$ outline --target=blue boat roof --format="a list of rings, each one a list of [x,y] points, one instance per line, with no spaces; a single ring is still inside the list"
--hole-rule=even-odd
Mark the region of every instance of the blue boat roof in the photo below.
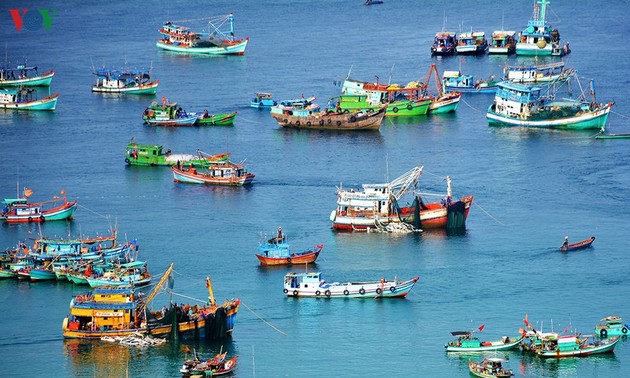
[[[497,86],[507,89],[509,89],[521,92],[530,92],[539,91],[543,88],[537,85],[530,85],[518,83],[516,83],[509,81],[502,81],[496,84],[499,85]]]
[[[119,286],[115,287],[107,286],[101,286],[94,289],[94,294],[130,294],[134,293],[134,289],[130,286]]]
[[[94,302],[81,302],[79,303],[74,303],[73,308],[91,309],[112,310],[124,310],[133,309],[137,307],[137,302],[114,303]]]
[[[36,70],[39,68],[36,66],[29,66],[23,65],[11,66],[5,65],[1,67],[0,66],[0,71],[8,72],[15,71],[13,72],[29,71]]]
[[[136,69],[132,70],[124,69],[118,69],[102,68],[97,70],[93,74],[97,76],[110,78],[117,79],[126,79],[134,77],[145,77],[150,78],[150,70],[142,69]]]

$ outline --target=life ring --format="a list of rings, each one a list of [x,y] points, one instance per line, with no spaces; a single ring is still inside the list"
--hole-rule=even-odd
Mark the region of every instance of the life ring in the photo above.
[[[45,217],[42,215],[41,214],[39,218],[40,222],[44,222],[45,221]]]
[[[324,124],[324,120],[320,120],[319,123],[320,126],[323,126]]]
[[[300,121],[296,121],[295,124],[296,126],[300,126]]]
[[[321,293],[318,289],[315,293],[316,296],[319,296]]]
[[[368,113],[372,113],[374,110],[371,108],[369,108],[365,111]]]
[[[397,108],[399,107],[393,107],[392,111],[395,113],[397,113],[399,109]]]
[[[407,107],[408,110],[412,110],[413,108],[414,107],[410,104],[408,104]]]
[[[349,113],[349,109],[344,109],[343,112],[345,113]]]
[[[602,329],[600,332],[600,337],[602,338],[606,338],[608,336],[607,331],[606,329]]]
[[[28,217],[28,221],[29,223],[33,221],[32,217]]]
[[[363,288],[359,289],[359,294],[364,295],[365,293],[365,289],[362,287]]]
[[[293,291],[293,296],[298,296],[298,291],[296,290]]]
[[[311,126],[311,122],[309,121],[307,121],[306,124],[307,127],[310,127]]]
[[[328,297],[332,296],[331,295],[331,291],[330,290],[326,290],[324,294]]]
[[[377,288],[376,290],[376,294],[380,295],[382,293],[382,289],[381,288]]]
[[[329,118],[327,122],[329,126],[331,123],[331,119],[330,120]]]
[[[623,327],[622,329],[622,333],[625,334],[627,334],[628,330],[626,327]]]
[[[357,120],[355,116],[351,116],[350,118],[350,122],[356,122],[356,120]]]
[[[396,287],[395,286],[392,286],[391,288],[390,286],[390,290],[391,292],[395,292],[396,291]]]
[[[130,162],[130,161],[127,157],[125,160],[125,163],[129,164]]]
[[[283,122],[286,124],[288,124],[288,119],[284,119]]]
[[[286,295],[288,293],[288,289],[285,288],[283,291]]]
[[[286,259],[287,263],[290,264],[292,263],[292,261],[290,257],[289,257],[287,258]]]
[[[349,296],[349,292],[346,288],[343,292],[343,294],[347,296],[348,294]]]
[[[337,126],[341,126],[342,122],[341,121],[337,121],[336,124]]]

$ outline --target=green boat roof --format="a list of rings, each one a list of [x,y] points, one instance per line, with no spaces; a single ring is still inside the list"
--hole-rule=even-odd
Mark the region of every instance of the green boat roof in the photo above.
[[[142,261],[135,261],[133,262],[125,263],[120,265],[121,267],[128,268],[140,267],[146,264],[146,262]]]

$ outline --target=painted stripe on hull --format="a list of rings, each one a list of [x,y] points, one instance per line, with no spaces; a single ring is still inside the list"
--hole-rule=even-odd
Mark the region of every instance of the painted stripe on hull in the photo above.
[[[385,114],[386,117],[416,116],[421,115],[425,115],[427,112],[431,103],[429,100],[415,103],[393,103],[389,104]]]
[[[21,103],[0,103],[0,109],[17,110],[28,110],[45,111],[49,110],[52,111],[56,109],[56,105],[58,97],[58,95],[53,95],[40,100],[33,101]]]
[[[246,39],[242,42],[237,44],[224,47],[205,47],[201,48],[195,47],[182,47],[164,43],[161,40],[157,41],[156,46],[165,50],[174,52],[191,54],[214,55],[243,55],[249,39]]]
[[[24,79],[6,80],[0,80],[0,87],[15,86],[50,86],[53,77],[55,73],[53,70],[42,75]]]
[[[93,86],[92,89],[93,92],[104,93],[109,93],[132,94],[156,94],[158,85],[157,80],[156,82],[136,87],[120,88],[109,87],[97,86]]]
[[[488,121],[491,126],[517,126],[541,128],[552,128],[575,129],[583,130],[588,129],[600,129],[605,127],[609,113],[611,109],[610,105],[601,110],[575,117],[565,118],[552,120],[530,121],[503,117],[488,110],[487,117]]]
[[[70,219],[73,215],[77,208],[77,204],[76,201],[72,203],[69,203],[69,207],[64,207],[63,209],[52,211],[45,211],[39,214],[39,216],[27,215],[20,216],[14,215],[6,215],[5,220],[9,223],[22,223],[35,222],[50,221]],[[42,215],[45,219],[41,220]]]

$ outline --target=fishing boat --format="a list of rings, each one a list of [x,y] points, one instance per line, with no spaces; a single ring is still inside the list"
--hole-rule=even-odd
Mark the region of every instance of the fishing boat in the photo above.
[[[45,267],[31,268],[29,273],[31,281],[36,281],[55,280],[57,279],[54,270],[50,268],[52,265],[51,263],[50,267]]]
[[[423,170],[422,165],[413,168],[390,182],[375,184],[363,184],[361,190],[339,188],[337,192],[337,207],[329,214],[333,229],[341,231],[365,231],[381,229],[391,224],[408,224],[417,230],[437,228],[447,228],[452,229],[465,227],[465,222],[470,210],[473,200],[473,196],[462,197],[460,201],[452,201],[451,178],[446,176],[447,188],[447,194],[433,194],[442,197],[439,203],[426,203],[422,200],[418,187],[418,182]],[[412,193],[412,205],[402,206],[398,203],[412,188],[419,191]]]
[[[597,339],[589,341],[590,337],[579,338],[579,335],[560,335],[552,332],[544,334],[540,338],[540,348],[535,349],[536,354],[541,357],[548,358],[583,357],[596,354],[613,353],[616,345],[620,340],[621,336],[616,336],[603,341]]]
[[[614,134],[609,134],[601,133],[597,135],[596,134],[595,139],[630,139],[630,133]]]
[[[235,163],[228,161],[221,161],[217,162],[212,162],[198,169],[189,165],[173,166],[172,169],[175,182],[184,183],[230,186],[240,186],[252,184],[255,175],[248,172],[242,163]]]
[[[71,300],[69,315],[62,321],[63,338],[98,339],[105,337],[123,337],[137,332],[157,337],[167,337],[171,335],[189,336],[211,340],[225,338],[231,336],[240,302],[238,299],[227,300],[221,305],[216,304],[210,279],[206,277],[206,285],[209,295],[209,303],[201,307],[197,305],[177,305],[172,302],[168,307],[164,306],[161,311],[150,311],[148,307],[159,292],[168,285],[172,294],[173,276],[172,278],[173,264],[171,264],[153,290],[145,297],[132,287],[126,286],[117,287],[103,286],[95,288],[89,293],[76,296]]]
[[[482,341],[477,337],[476,337],[472,331],[454,331],[450,333],[458,339],[448,342],[445,346],[447,352],[476,352],[499,351],[514,349],[519,347],[522,337],[515,337],[511,338],[507,336],[503,336],[501,340],[493,341]]]
[[[506,66],[505,71],[506,73],[505,80],[517,83],[541,83],[559,81],[566,81],[575,73],[575,69],[565,69],[565,61],[541,65],[536,65]]]
[[[535,0],[533,14],[531,18],[528,22],[527,28],[520,33],[518,41],[516,45],[516,55],[562,56],[571,52],[568,43],[563,45],[560,43],[560,35],[557,29],[553,29],[548,23],[546,19],[547,8],[551,2],[550,0]]]
[[[179,372],[183,373],[183,377],[211,377],[223,375],[231,373],[236,368],[237,356],[227,358],[227,352],[219,353],[215,357],[205,360],[199,357],[195,350],[193,353],[193,359],[187,359],[182,366]]]
[[[302,104],[295,104],[292,106],[276,105],[271,108],[271,116],[277,121],[280,126],[289,128],[318,129],[338,130],[342,131],[349,130],[378,130],[387,109],[387,105],[383,105],[376,111],[362,111],[352,112],[334,111],[328,110],[322,111],[318,105],[314,104],[305,106]]]
[[[587,101],[584,93],[576,99],[564,98],[560,100],[555,100],[556,94],[552,85],[522,84],[503,81],[497,84],[499,85],[493,103],[489,108],[486,116],[490,126],[513,126],[566,129],[600,129],[605,128],[606,122],[614,102],[599,104],[595,101],[594,88],[591,81],[592,101]]]
[[[497,30],[492,33],[491,37],[491,41],[489,45],[488,52],[490,54],[501,54],[508,55],[514,53],[516,49],[516,40],[517,42],[516,32],[514,31]]]
[[[0,109],[17,110],[49,111],[53,111],[56,109],[56,105],[59,95],[55,94],[46,96],[44,98],[38,99],[35,93],[35,90],[31,88],[21,87],[16,89],[8,88],[0,88]]]
[[[595,239],[595,237],[593,236],[585,240],[580,241],[580,242],[569,244],[568,241],[568,236],[566,236],[563,243],[560,247],[559,249],[564,252],[574,251],[577,250],[587,248],[591,246]]]
[[[321,272],[300,273],[290,272],[284,276],[284,287],[283,292],[290,297],[312,297],[335,298],[368,298],[372,299],[387,298],[404,298],[413,288],[419,278],[418,276],[407,281],[401,281],[397,279],[389,280],[382,277],[380,281],[366,282],[352,282],[342,283],[336,282],[328,283],[322,279]]]
[[[485,54],[488,49],[488,42],[486,38],[485,32],[481,32],[477,31],[473,32],[464,32],[459,34],[458,42],[456,47],[456,51],[458,55],[478,55]]]
[[[272,93],[264,92],[256,92],[254,98],[250,102],[250,106],[256,108],[260,109],[277,105],[277,101],[273,100]]]
[[[447,32],[440,32],[436,33],[433,43],[431,47],[431,51],[432,55],[441,55],[439,56],[448,55],[454,55],[456,52],[456,48],[458,41],[456,33],[445,31]]]
[[[87,280],[88,284],[93,288],[101,286],[126,286],[139,287],[148,285],[151,281],[152,277],[147,269],[146,262],[142,261],[132,261],[132,262],[121,264],[106,271],[101,275],[94,277],[88,277]]]
[[[102,68],[92,72],[96,77],[96,83],[92,88],[92,92],[105,93],[136,94],[145,95],[156,95],[159,80],[152,81],[151,70],[129,70],[127,69],[115,70],[108,68]]]
[[[422,87],[424,97],[429,98],[431,102],[427,111],[427,114],[442,114],[456,111],[459,102],[463,93],[454,91],[452,92],[445,92],[443,86],[436,64],[432,63],[423,82],[424,83]],[[428,89],[432,78],[437,92],[430,93]]]
[[[503,366],[505,360],[497,357],[484,357],[481,361],[475,362],[468,358],[468,365],[470,373],[477,377],[488,378],[496,378],[509,377],[513,376],[512,370],[505,369]]]
[[[497,81],[494,80],[494,76],[492,76],[487,80],[483,80],[479,79],[475,80],[474,75],[463,74],[459,71],[448,71],[444,71],[443,80],[442,80],[445,92],[477,93],[495,93],[497,89]]]
[[[366,0],[364,4],[365,5],[367,6],[372,5],[379,4],[383,4],[383,0]]]
[[[55,196],[52,200],[32,203],[28,201],[28,196],[33,192],[29,189],[25,189],[25,196],[15,199],[4,199],[2,212],[0,218],[9,223],[14,223],[39,222],[72,219],[73,215],[76,210],[78,205],[76,200],[69,202],[65,196],[65,191],[62,192],[63,197],[59,198]]]
[[[211,125],[222,126],[233,125],[235,119],[237,115],[237,112],[220,113],[216,114],[210,114],[206,109],[202,112],[197,112],[189,113],[190,116],[196,116],[197,118],[196,125]]]
[[[227,15],[193,20],[166,22],[159,31],[163,38],[157,41],[156,46],[165,50],[181,53],[211,55],[244,55],[249,38],[241,39],[235,39],[234,34],[234,18],[232,13]],[[194,21],[207,21],[207,32],[193,31],[186,26],[178,25],[181,23],[193,22]]]
[[[39,74],[37,66],[30,66],[24,65],[10,66],[6,66],[0,67],[0,87],[8,87],[12,86],[17,87],[40,86],[50,86],[52,79],[56,71],[52,70]]]
[[[609,316],[601,319],[604,323],[597,324],[595,328],[595,332],[600,338],[604,338],[618,336],[627,336],[630,328],[629,324],[624,324],[622,318],[618,316]]]
[[[323,245],[320,244],[313,247],[302,250],[296,252],[292,252],[288,243],[286,234],[283,234],[282,229],[278,227],[278,231],[276,236],[264,242],[260,241],[258,248],[258,252],[256,255],[262,266],[300,264],[313,263],[317,258],[323,249]]]
[[[192,126],[197,122],[198,116],[189,114],[180,106],[175,102],[168,102],[166,98],[162,96],[162,104],[160,105],[154,100],[144,111],[142,116],[145,123],[149,125],[158,126]]]
[[[343,83],[342,90],[342,95],[332,99],[332,103],[329,108],[339,111],[347,112],[352,111],[358,111],[377,112],[384,103],[388,105],[385,113],[385,117],[396,117],[425,115],[429,108],[431,101],[429,97],[424,96],[422,84],[415,81],[410,82],[404,86],[397,84],[388,84],[378,83],[378,77],[376,83],[363,82],[346,78]]]
[[[208,154],[198,149],[196,154],[178,154],[172,153],[170,149],[164,150],[163,145],[157,145],[141,144],[137,143],[133,140],[126,146],[125,163],[129,165],[146,166],[176,166],[178,162],[183,165],[188,165],[192,164],[196,167],[200,167],[206,165],[211,162],[226,161],[230,158],[230,152],[215,154]]]

